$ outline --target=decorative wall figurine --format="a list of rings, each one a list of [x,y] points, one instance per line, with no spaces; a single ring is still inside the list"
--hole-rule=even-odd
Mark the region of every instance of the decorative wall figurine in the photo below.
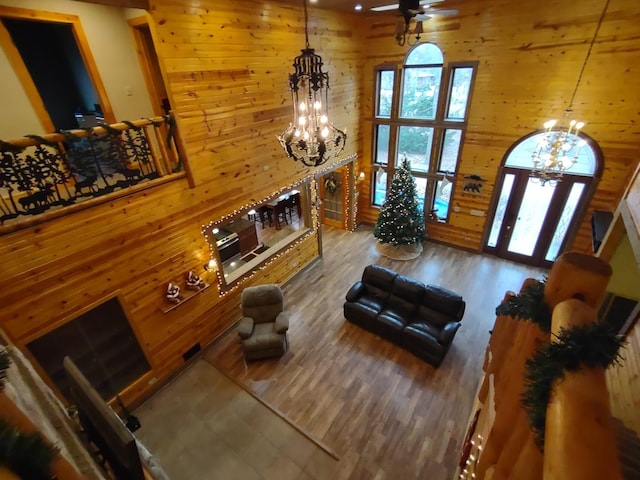
[[[467,175],[463,178],[465,179],[463,188],[463,192],[465,193],[478,195],[482,194],[482,189],[485,181],[487,180],[477,175],[473,174],[471,175]]]
[[[196,275],[194,271],[189,271],[186,275],[186,286],[191,290],[197,291],[205,287],[205,282],[197,275]]]
[[[180,296],[180,288],[179,286],[175,284],[170,282],[167,287],[166,295],[165,295],[167,300],[172,303],[178,303],[181,301]]]

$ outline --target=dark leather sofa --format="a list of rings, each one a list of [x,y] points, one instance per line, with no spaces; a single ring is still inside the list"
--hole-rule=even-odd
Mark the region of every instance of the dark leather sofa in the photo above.
[[[460,295],[446,289],[432,285],[426,285],[418,281],[399,274],[387,268],[376,265],[369,265],[364,270],[361,281],[356,282],[347,293],[344,305],[344,317],[351,322],[399,345],[435,366],[439,366],[448,350],[458,329],[465,310],[465,303]]]

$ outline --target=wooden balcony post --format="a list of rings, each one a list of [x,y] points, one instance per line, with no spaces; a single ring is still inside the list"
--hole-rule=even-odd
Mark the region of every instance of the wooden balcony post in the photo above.
[[[610,265],[600,258],[576,252],[570,252],[562,255],[554,262],[545,286],[544,297],[552,312],[558,303],[571,298],[577,298],[594,308],[598,307],[604,296],[612,271]]]
[[[609,397],[603,368],[581,368],[575,371],[566,371],[562,379],[555,382],[547,413],[545,433],[544,479],[583,480],[618,480],[622,478],[611,420]],[[594,308],[578,300],[570,299],[558,304],[553,312],[552,331],[557,333],[562,328],[567,328],[573,325],[587,325],[596,321],[596,312]]]

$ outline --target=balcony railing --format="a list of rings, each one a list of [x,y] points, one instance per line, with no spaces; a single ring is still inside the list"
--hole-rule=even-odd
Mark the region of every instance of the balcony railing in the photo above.
[[[73,206],[87,202],[86,206],[100,202],[98,198],[129,193],[133,187],[143,184],[153,184],[156,179],[173,176],[182,171],[182,161],[177,147],[173,118],[168,115],[78,130],[73,130],[41,136],[31,135],[7,142],[0,139],[0,233],[64,214]]]

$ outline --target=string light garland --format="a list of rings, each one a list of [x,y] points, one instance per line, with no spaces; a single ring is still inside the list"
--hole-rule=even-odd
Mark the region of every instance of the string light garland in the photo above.
[[[266,260],[249,271],[232,286],[227,286],[217,258],[217,249],[211,241],[211,236],[207,234],[217,226],[222,225],[246,211],[254,209],[263,204],[264,200],[249,202],[237,208],[215,221],[210,222],[201,226],[201,231],[207,242],[209,248],[210,258],[208,263],[216,273],[218,296],[223,297],[241,287],[248,278],[255,273],[265,269],[281,257],[288,254],[307,238],[318,231],[320,223],[319,205],[317,201],[319,188],[317,178],[343,165],[356,160],[358,154],[352,154],[336,164],[327,165],[318,169],[312,174],[278,189],[271,197],[275,198],[303,184],[309,183],[312,210],[311,215],[311,230],[297,238],[286,248],[271,256]]]

